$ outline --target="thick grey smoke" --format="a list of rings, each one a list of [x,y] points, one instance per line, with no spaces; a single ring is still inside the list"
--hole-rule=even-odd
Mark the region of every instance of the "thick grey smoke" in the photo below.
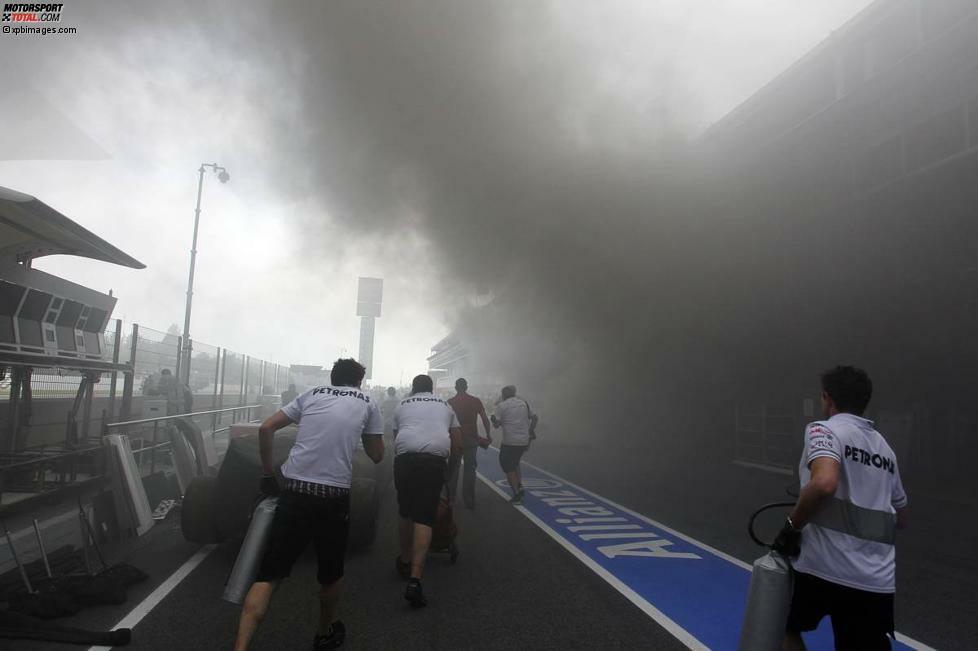
[[[685,163],[677,156],[682,124],[668,116],[683,112],[670,103],[674,83],[667,51],[648,68],[662,74],[655,106],[636,106],[601,92],[600,69],[562,29],[554,6],[544,3],[336,2],[288,17],[305,58],[301,78],[303,117],[294,132],[301,145],[293,155],[313,165],[312,179],[333,213],[362,228],[397,233],[400,228],[418,228],[429,238],[455,303],[461,308],[466,294],[491,292],[497,299],[488,310],[458,310],[463,335],[476,356],[557,407],[553,393],[567,395],[584,386],[600,387],[594,394],[611,394],[669,350],[668,339],[683,335],[689,324],[681,299],[692,279],[675,275],[675,264],[687,256],[688,217],[695,212],[687,202]],[[315,250],[329,235],[320,230],[323,239],[308,242]]]
[[[902,375],[928,369],[954,373],[939,345],[949,334],[931,315],[960,312],[957,293],[943,291],[958,275],[968,247],[933,241],[945,257],[908,265],[905,255],[922,231],[887,217],[891,207],[865,200],[838,210],[809,194],[832,163],[811,152],[804,168],[780,170],[759,164],[740,175],[741,158],[718,159],[707,145],[692,145],[684,116],[694,114],[666,29],[650,23],[649,35],[665,44],[648,64],[650,92],[640,97],[606,93],[602,68],[563,26],[557,3],[340,2],[276,17],[276,27],[294,36],[285,59],[296,61],[300,116],[285,151],[310,165],[309,182],[333,214],[355,228],[397,236],[403,228],[423,232],[449,286],[448,302],[463,306],[465,294],[492,292],[497,300],[488,310],[459,310],[458,322],[475,354],[581,425],[583,418],[613,429],[648,420],[622,410],[592,410],[592,404],[630,404],[672,432],[727,427],[737,399],[794,400],[805,385],[816,395],[818,369],[842,361],[865,364],[882,376],[882,401],[907,400],[928,381],[909,383]],[[926,272],[937,286],[912,300],[902,291]],[[757,157],[762,144],[745,142],[741,156]],[[313,251],[329,239],[326,232],[308,241]],[[945,387],[924,389],[950,398]],[[846,319],[825,318],[837,310],[847,314]]]
[[[240,138],[269,171],[268,190],[285,201],[317,210],[293,217],[310,266],[358,248],[397,260],[406,278],[434,265],[438,278],[416,278],[419,293],[436,287],[474,355],[501,377],[578,421],[594,414],[590,403],[636,405],[669,428],[693,412],[730,414],[730,400],[783,383],[793,391],[824,364],[870,356],[877,362],[912,348],[926,365],[937,352],[915,343],[915,325],[928,323],[919,304],[911,314],[890,301],[865,311],[865,295],[893,297],[894,288],[913,276],[901,255],[915,231],[900,228],[904,239],[878,241],[885,224],[811,212],[803,194],[735,184],[716,159],[707,174],[699,157],[713,158],[689,129],[700,109],[686,86],[675,26],[650,20],[647,35],[658,44],[644,65],[645,82],[620,93],[596,51],[567,28],[567,3],[509,1],[468,3],[407,0],[288,4],[284,7],[250,4],[99,5],[83,24],[98,63],[175,71],[144,83],[175,85],[187,94],[178,100],[205,113],[241,108],[214,106],[207,90],[222,74],[243,78],[244,99],[265,118]],[[858,330],[818,318],[831,305],[857,307]],[[400,243],[418,237],[425,241],[423,262],[402,254]],[[51,71],[65,60],[66,45],[58,43],[41,58]],[[640,421],[615,409],[619,424],[597,414],[607,428]],[[213,52],[238,63],[224,71],[208,64]],[[471,308],[472,295],[495,297],[486,309]],[[626,12],[626,6],[608,2],[605,12]]]
[[[305,245],[308,266],[358,247],[396,258],[411,278],[422,262],[399,254],[398,243],[420,233],[439,272],[437,279],[416,278],[419,293],[428,282],[441,288],[445,305],[474,356],[502,382],[517,382],[528,396],[545,401],[551,418],[568,414],[583,432],[582,418],[616,429],[638,421],[624,409],[592,409],[593,405],[639,405],[667,428],[669,420],[690,412],[689,397],[736,384],[732,351],[760,336],[777,317],[748,309],[744,294],[764,295],[765,279],[751,283],[750,269],[769,269],[770,253],[754,243],[753,229],[739,218],[747,209],[716,205],[724,194],[688,160],[689,120],[699,110],[682,84],[679,52],[666,25],[650,22],[647,32],[661,45],[644,65],[648,80],[626,94],[611,91],[602,59],[568,29],[559,3],[411,1],[393,2],[304,3],[285,7],[189,5],[109,11],[86,27],[126,35],[123,61],[135,66],[153,56],[145,43],[164,48],[158,56],[183,66],[176,43],[192,45],[191,51],[233,53],[242,63],[227,73],[252,76],[250,100],[264,110],[266,121],[241,139],[261,141],[271,190],[290,201],[322,209],[293,218]],[[200,72],[191,71],[203,91],[219,72],[201,62]],[[486,310],[468,307],[472,294],[496,297]],[[167,24],[166,16],[184,12],[195,18],[187,24]]]

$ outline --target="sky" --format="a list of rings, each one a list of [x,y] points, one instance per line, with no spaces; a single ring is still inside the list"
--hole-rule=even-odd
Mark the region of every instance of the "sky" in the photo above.
[[[633,150],[693,139],[869,3],[865,0],[772,3],[757,0],[493,2],[167,3],[66,2],[62,24],[79,28],[75,35],[0,35],[0,72],[8,83],[0,102],[0,185],[34,195],[146,264],[144,271],[58,256],[37,261],[37,267],[119,297],[115,317],[159,330],[182,324],[198,167],[203,162],[222,164],[232,177],[225,186],[208,172],[204,184],[191,334],[196,340],[282,363],[323,364],[357,352],[359,324],[354,312],[357,276],[384,277],[384,313],[377,326],[374,382],[399,385],[425,369],[430,347],[452,329],[461,309],[519,279],[523,241],[546,247],[546,230],[534,230],[530,208],[545,205],[511,188],[554,180],[537,170],[573,153],[600,151],[600,160],[627,160]],[[566,265],[582,254],[568,251]]]

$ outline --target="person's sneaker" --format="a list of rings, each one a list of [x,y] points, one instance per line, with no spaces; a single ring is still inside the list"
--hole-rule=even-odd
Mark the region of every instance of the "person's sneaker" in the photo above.
[[[405,580],[410,579],[410,574],[411,568],[410,563],[402,561],[400,554],[396,558],[396,570],[399,575]]]
[[[411,579],[407,585],[404,597],[414,608],[420,608],[426,606],[427,602],[422,590],[421,582],[417,579]]]
[[[522,492],[515,494],[510,500],[510,503],[514,505],[521,505],[522,503]]]
[[[318,651],[326,649],[334,649],[339,647],[345,642],[345,627],[341,620],[336,620],[331,626],[329,634],[325,635],[317,635],[314,639],[313,650]]]

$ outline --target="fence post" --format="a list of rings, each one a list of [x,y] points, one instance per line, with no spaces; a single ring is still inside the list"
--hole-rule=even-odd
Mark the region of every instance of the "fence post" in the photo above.
[[[247,371],[249,363],[249,357],[244,354],[243,359],[241,378],[241,382],[239,386],[239,396],[238,405],[239,407],[244,405],[244,400],[247,390]],[[236,422],[241,412],[234,412],[232,422]]]
[[[87,439],[90,431],[92,406],[94,395],[94,387],[99,377],[100,373],[86,373],[85,377],[86,383],[82,406],[83,421],[82,425],[81,434],[81,439]]]
[[[154,421],[153,436],[151,451],[151,464],[150,475],[155,474],[155,456],[158,437],[158,429],[159,421]],[[140,467],[142,462],[142,456],[140,453]],[[173,454],[171,450],[171,455]]]
[[[124,383],[122,403],[120,410],[120,420],[124,421],[130,419],[132,398],[134,385],[134,377],[136,365],[138,337],[138,324],[133,323],[130,346],[129,369],[124,375]]]
[[[217,398],[218,404],[217,409],[223,409],[223,405],[224,389],[226,373],[227,349],[223,349],[220,355],[221,359],[220,384],[220,390]],[[223,425],[223,412],[218,415],[218,422]]]
[[[117,371],[113,370],[111,375],[110,386],[109,405],[108,412],[110,418],[115,415],[115,405],[117,386]],[[113,356],[112,363],[117,365],[119,361],[119,349],[121,345],[121,331],[122,323],[121,319],[116,319],[116,325],[114,337]]]
[[[182,346],[183,336],[177,338],[177,352],[174,373],[177,382],[183,382],[184,375],[182,373]],[[189,380],[189,356],[186,364],[188,369],[187,377]]]
[[[218,395],[218,384],[220,379],[221,357],[221,350],[220,346],[217,350],[214,380],[214,386],[211,409],[218,409],[217,405]],[[215,431],[216,433],[219,414],[215,413],[212,420],[212,435]]]
[[[9,427],[8,432],[9,439],[4,442],[4,452],[16,452],[18,448],[17,442],[21,416],[20,407],[21,407],[22,381],[23,370],[19,367],[12,367],[10,371],[10,396],[8,406],[8,423]]]

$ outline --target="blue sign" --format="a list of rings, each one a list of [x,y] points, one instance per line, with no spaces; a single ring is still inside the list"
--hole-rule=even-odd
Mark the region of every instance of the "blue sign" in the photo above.
[[[524,462],[521,467],[524,496],[521,512],[690,649],[737,649],[750,577],[750,565],[550,473]],[[507,499],[512,495],[508,483],[498,464],[498,451],[490,449],[485,460],[479,463],[479,476],[493,489]],[[809,649],[833,649],[830,623],[825,619],[818,630],[804,637]],[[928,648],[899,636],[913,646],[897,642],[895,649]]]

